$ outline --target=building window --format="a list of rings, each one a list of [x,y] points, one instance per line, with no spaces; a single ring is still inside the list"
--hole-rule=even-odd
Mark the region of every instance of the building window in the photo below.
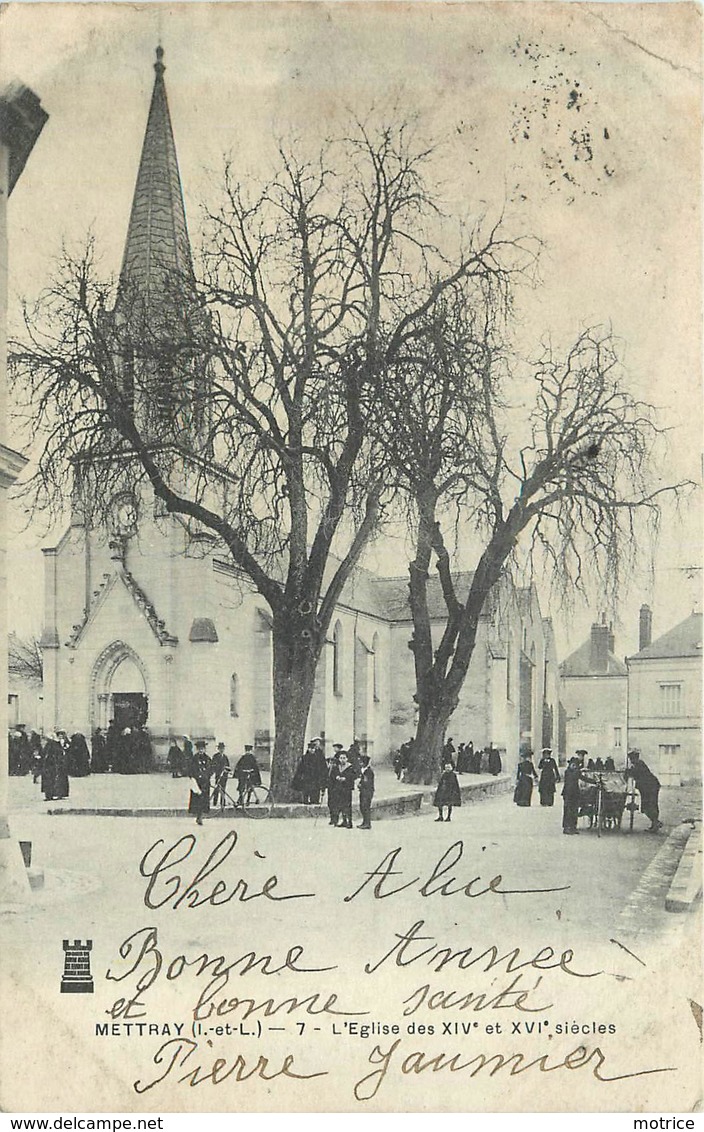
[[[230,714],[231,718],[237,718],[239,715],[239,682],[237,674],[233,673],[230,679]]]
[[[13,727],[16,726],[19,720],[19,696],[16,694],[8,694],[8,724]]]
[[[681,715],[681,696],[682,686],[678,683],[660,684],[661,708],[661,714],[669,716],[677,716]]]
[[[333,635],[333,691],[335,695],[342,697],[342,626],[339,620],[335,624]]]
[[[622,745],[622,731],[621,727],[614,727],[614,747],[619,749]]]
[[[680,749],[680,745],[659,745],[659,752],[661,759],[669,759],[673,758],[676,759],[679,755]]]
[[[378,634],[375,632],[372,642],[372,662],[373,684],[373,697],[375,702],[380,702],[379,663],[379,641]]]

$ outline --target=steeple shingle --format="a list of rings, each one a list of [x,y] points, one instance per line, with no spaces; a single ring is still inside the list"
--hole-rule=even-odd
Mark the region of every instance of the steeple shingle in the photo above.
[[[165,276],[172,272],[192,276],[192,259],[177,157],[164,80],[163,48],[156,48],[155,80],[133,200],[120,277],[120,290],[138,294],[144,304],[146,317],[155,313],[155,306],[163,298]]]

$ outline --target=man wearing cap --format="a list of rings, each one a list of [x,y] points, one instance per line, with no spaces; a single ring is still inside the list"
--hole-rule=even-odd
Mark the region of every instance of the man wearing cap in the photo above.
[[[659,819],[659,798],[660,782],[645,763],[640,758],[640,753],[637,749],[628,752],[628,760],[630,764],[626,772],[627,778],[632,778],[640,794],[642,812],[651,822],[649,831],[657,832],[661,829],[663,824]]]
[[[210,793],[211,763],[206,752],[206,740],[197,740],[195,744],[195,753],[189,770],[190,774],[189,784],[190,790],[188,812],[195,815],[197,825],[203,825],[203,815],[210,811]]]
[[[261,776],[258,764],[254,756],[252,745],[245,745],[243,754],[235,766],[234,775],[238,783],[238,804],[243,805],[244,795],[247,788],[261,785]]]
[[[213,797],[212,801],[214,806],[220,805],[223,809],[226,801],[226,785],[230,770],[230,763],[226,754],[224,742],[219,742],[211,765],[214,786]]]
[[[369,755],[363,754],[360,758],[360,773],[358,786],[359,792],[359,804],[362,821],[358,828],[366,830],[371,830],[371,806],[375,787],[374,772],[371,766]]]

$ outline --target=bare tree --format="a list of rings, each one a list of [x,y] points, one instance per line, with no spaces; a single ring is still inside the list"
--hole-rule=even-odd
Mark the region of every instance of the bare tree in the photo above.
[[[414,339],[447,292],[464,280],[504,280],[524,250],[495,229],[456,240],[452,254],[444,254],[430,235],[442,218],[428,177],[433,156],[404,124],[372,132],[361,126],[308,161],[294,148],[280,150],[278,172],[257,193],[242,187],[227,167],[222,205],[208,214],[203,274],[198,281],[164,273],[163,298],[156,314],[123,279],[117,293],[97,279],[92,247],[78,261],[66,257],[62,271],[37,308],[27,312],[25,341],[12,347],[15,389],[29,391],[28,413],[42,443],[31,487],[34,500],[65,499],[69,474],[90,523],[105,517],[108,501],[125,478],[148,482],[167,509],[216,537],[266,601],[272,612],[275,739],[271,780],[275,797],[285,800],[302,747],[318,663],[336,602],[378,523],[390,481],[379,455],[377,430],[383,375]]]
[[[11,632],[8,636],[8,668],[11,675],[37,682],[41,682],[43,678],[43,655],[38,638],[34,637],[23,639]]]
[[[547,568],[565,598],[596,576],[612,600],[636,557],[641,519],[657,524],[662,496],[679,494],[687,484],[660,485],[652,465],[653,446],[661,432],[653,407],[633,397],[626,389],[614,337],[597,329],[583,331],[564,358],[555,357],[549,348],[531,369],[535,396],[528,422],[512,419],[502,400],[502,374],[507,373],[508,356],[501,342],[501,320],[491,299],[468,312],[462,295],[456,295],[454,305],[435,310],[442,324],[429,319],[412,363],[396,369],[388,385],[389,425],[387,451],[411,503],[416,552],[408,570],[419,725],[408,780],[429,782],[437,772],[445,730],[457,704],[475,647],[480,617],[493,588],[509,567],[522,539],[531,567]],[[477,566],[463,593],[451,566],[450,548],[458,519],[481,540]],[[431,564],[437,568],[447,614],[442,632],[434,642],[427,597]]]

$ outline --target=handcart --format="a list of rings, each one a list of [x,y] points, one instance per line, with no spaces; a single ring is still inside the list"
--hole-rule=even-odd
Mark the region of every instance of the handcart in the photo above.
[[[622,773],[615,771],[604,772],[598,771],[582,771],[579,784],[580,794],[579,817],[588,817],[589,829],[596,829],[598,837],[604,831],[621,830],[623,815],[627,807],[628,786]],[[631,826],[633,812],[631,809]]]

